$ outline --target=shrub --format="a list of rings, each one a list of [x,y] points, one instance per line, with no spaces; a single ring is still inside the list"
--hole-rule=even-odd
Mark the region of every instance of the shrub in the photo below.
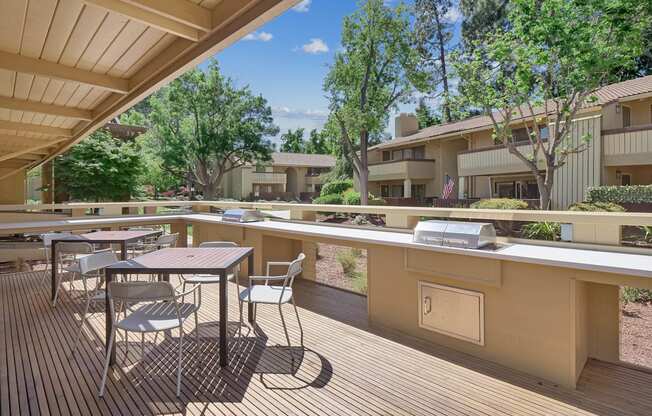
[[[472,203],[469,207],[476,209],[495,209],[512,210],[528,209],[528,204],[524,201],[518,199],[500,198],[496,198],[492,199],[485,199]]]
[[[623,287],[621,293],[621,298],[625,304],[634,302],[641,303],[647,303],[652,302],[652,291],[647,289],[642,289],[630,287]]]
[[[610,202],[619,204],[626,203],[652,203],[652,185],[633,185],[631,186],[601,186],[588,188],[587,193],[587,202]]]
[[[521,230],[521,235],[526,238],[530,239],[554,241],[558,239],[561,233],[561,227],[559,223],[551,222],[538,222],[524,225]]]
[[[340,180],[335,180],[324,184],[321,189],[320,196],[324,196],[334,194],[341,194],[350,189],[353,188],[353,181],[350,179],[338,179]]]
[[[361,197],[360,193],[352,189],[349,189],[342,194],[343,199],[343,203],[346,205],[360,205],[361,203]]]
[[[328,194],[330,195],[326,195],[315,198],[312,202],[314,204],[339,205],[343,205],[343,199],[341,195],[339,194]]]
[[[624,212],[625,210],[623,207],[615,203],[609,202],[582,202],[573,204],[569,208],[570,211],[599,212]]]
[[[336,259],[341,266],[345,275],[350,278],[354,278],[357,277],[356,271],[357,265],[357,259],[350,250],[340,251],[336,254]]]
[[[367,276],[365,272],[363,272],[358,274],[357,278],[352,282],[353,290],[360,293],[365,294],[367,294],[368,290],[367,280]]]

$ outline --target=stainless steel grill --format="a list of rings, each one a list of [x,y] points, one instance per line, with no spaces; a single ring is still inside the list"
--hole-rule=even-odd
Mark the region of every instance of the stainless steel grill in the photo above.
[[[452,247],[478,249],[488,245],[493,245],[496,241],[496,234],[493,224],[489,223],[460,222],[452,221],[428,220],[419,222],[415,228],[414,233],[413,241],[419,243]]]
[[[247,222],[253,222],[260,221],[264,220],[264,216],[260,212],[256,210],[238,209],[229,209],[224,212],[222,216],[222,220],[228,222],[236,222],[240,223]]]

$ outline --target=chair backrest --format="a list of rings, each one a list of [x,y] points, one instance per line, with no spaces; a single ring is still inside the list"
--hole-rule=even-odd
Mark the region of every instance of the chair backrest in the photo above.
[[[63,254],[90,254],[94,251],[93,247],[90,243],[86,242],[78,242],[72,241],[70,242],[66,241],[57,243],[57,252]]]
[[[162,248],[169,247],[175,247],[178,239],[179,234],[177,233],[173,233],[175,234],[170,234],[159,236],[155,243],[155,245],[156,245]]]
[[[296,259],[292,261],[288,267],[287,280],[286,278],[287,285],[291,287],[293,284],[295,277],[299,275],[302,271],[302,264],[306,257],[304,253],[300,253]]]
[[[100,270],[119,261],[114,251],[103,251],[99,252],[80,258],[79,261],[80,270],[82,275],[95,271]]]
[[[41,235],[41,237],[45,248],[51,247],[51,243],[53,239],[60,238],[64,236],[72,234],[69,232],[63,232],[59,233],[45,233]]]
[[[108,285],[108,292],[112,301],[118,301],[128,303],[151,302],[170,300],[174,300],[176,293],[174,287],[168,282],[151,282],[136,281],[132,282],[110,282]]]
[[[238,247],[238,246],[235,242],[225,241],[213,241],[211,242],[204,242],[200,243],[199,248],[221,248]]]

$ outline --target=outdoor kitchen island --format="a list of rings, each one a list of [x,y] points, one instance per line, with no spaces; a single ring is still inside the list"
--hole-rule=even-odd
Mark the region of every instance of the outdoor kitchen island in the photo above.
[[[372,325],[442,345],[528,373],[567,387],[574,388],[588,357],[614,363],[619,363],[619,287],[626,286],[652,289],[652,257],[644,255],[525,244],[512,244],[476,250],[414,243],[412,233],[284,221],[237,223],[223,222],[219,216],[206,214],[185,215],[186,222],[193,225],[193,244],[214,240],[226,240],[256,248],[255,274],[262,274],[267,261],[289,260],[302,250],[307,256],[303,278],[315,279],[316,243],[344,245],[368,250],[368,317]]]

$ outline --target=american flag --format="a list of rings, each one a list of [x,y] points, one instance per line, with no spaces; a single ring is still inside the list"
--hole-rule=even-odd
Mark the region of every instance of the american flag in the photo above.
[[[442,199],[449,199],[451,196],[453,192],[455,184],[453,178],[447,175],[447,179],[442,192]]]

